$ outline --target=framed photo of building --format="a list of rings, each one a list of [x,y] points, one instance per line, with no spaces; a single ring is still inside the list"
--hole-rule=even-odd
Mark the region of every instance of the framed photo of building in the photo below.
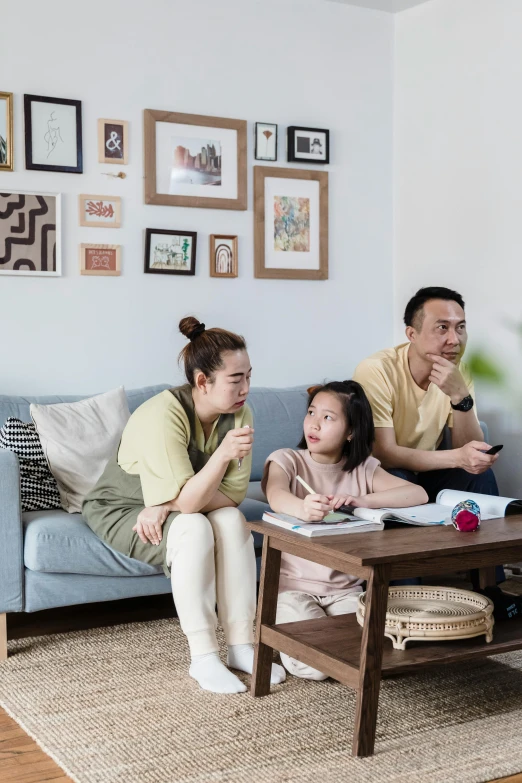
[[[81,101],[32,95],[25,94],[24,99],[25,146],[26,169],[54,172],[83,173],[82,135],[82,116]]]
[[[61,275],[61,198],[60,194],[17,192],[0,192],[0,275],[56,277]]]
[[[220,209],[247,210],[247,200],[246,121],[205,116],[152,110],[146,109],[144,113],[145,185],[145,203],[175,206]]]
[[[121,198],[116,196],[92,195],[81,194],[79,197],[79,226],[90,227],[121,228]]]
[[[309,170],[297,170],[285,168],[254,166],[254,273],[256,278],[323,280],[328,278],[328,173]]]
[[[277,124],[259,123],[255,123],[255,160],[277,161],[277,141],[278,135],[277,128]]]
[[[98,155],[100,163],[128,164],[128,122],[120,120],[98,119]]]
[[[197,232],[159,229],[146,229],[145,254],[145,261],[144,272],[156,274],[195,275]]]
[[[210,236],[210,277],[234,278],[238,276],[238,237],[235,235],[216,235],[214,234]]]
[[[121,245],[99,244],[80,244],[80,269],[81,275],[119,276],[121,273]]]
[[[13,132],[13,94],[6,92],[0,92],[0,171],[13,171],[14,167]]]
[[[329,144],[329,130],[321,129],[306,128],[294,126],[289,126],[287,130],[287,158],[288,162],[295,162],[328,164],[330,155]]]

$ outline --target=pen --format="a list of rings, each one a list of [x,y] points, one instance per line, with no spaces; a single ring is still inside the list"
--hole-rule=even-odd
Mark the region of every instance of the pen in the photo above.
[[[318,494],[298,475],[296,475],[296,480],[300,482],[300,483],[305,489],[305,490],[311,494]]]
[[[240,470],[242,465],[243,458],[239,458],[238,461],[238,470]],[[245,425],[243,428],[249,429],[250,428],[249,425]]]

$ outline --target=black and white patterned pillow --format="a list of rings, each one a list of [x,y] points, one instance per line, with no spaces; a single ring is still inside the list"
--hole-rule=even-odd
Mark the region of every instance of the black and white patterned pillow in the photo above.
[[[0,431],[0,448],[11,450],[18,456],[20,465],[21,501],[23,511],[29,511],[61,508],[60,497],[56,481],[49,468],[34,424],[24,422],[13,417],[8,417]]]

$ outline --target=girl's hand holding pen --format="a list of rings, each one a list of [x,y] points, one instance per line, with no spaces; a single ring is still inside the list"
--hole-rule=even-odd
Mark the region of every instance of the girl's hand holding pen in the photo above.
[[[325,495],[313,494],[308,494],[303,501],[303,514],[302,519],[307,522],[322,522],[324,518],[331,510],[331,501],[329,497]]]

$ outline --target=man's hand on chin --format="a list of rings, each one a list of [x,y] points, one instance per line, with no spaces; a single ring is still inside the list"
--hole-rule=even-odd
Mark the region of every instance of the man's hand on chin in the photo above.
[[[439,355],[433,354],[427,354],[427,358],[434,363],[428,380],[437,386],[450,398],[452,403],[456,405],[470,393],[460,371],[458,365]]]

